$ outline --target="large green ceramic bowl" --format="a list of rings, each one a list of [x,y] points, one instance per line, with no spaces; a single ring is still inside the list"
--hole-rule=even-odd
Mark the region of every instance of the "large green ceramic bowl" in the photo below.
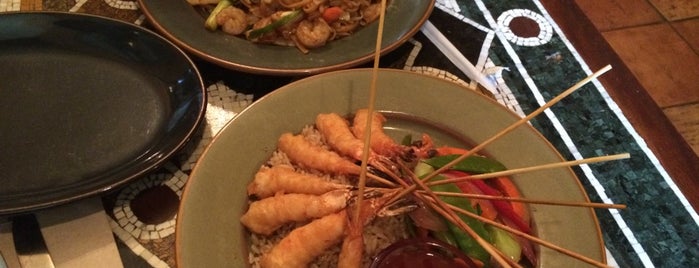
[[[331,42],[322,48],[314,49],[309,54],[303,54],[294,47],[284,47],[252,43],[241,38],[225,34],[220,31],[212,32],[204,28],[205,18],[184,0],[139,0],[139,5],[148,19],[156,29],[179,46],[200,58],[227,68],[251,73],[281,75],[308,75],[351,67],[373,60],[378,29],[378,23],[373,23],[348,37]],[[433,10],[435,0],[390,0],[387,8],[383,33],[381,53],[385,54],[395,49],[405,42],[417,32]]]
[[[260,166],[270,157],[275,148],[278,137],[285,132],[299,132],[304,125],[312,124],[317,113],[352,114],[356,109],[367,107],[371,76],[371,69],[354,69],[316,75],[287,85],[263,97],[234,118],[216,137],[200,159],[186,185],[178,217],[176,235],[177,262],[180,267],[243,267],[247,266],[246,231],[238,221],[246,207],[246,186]],[[429,133],[438,144],[470,146],[483,141],[515,122],[519,117],[494,101],[466,88],[439,78],[398,70],[380,70],[378,78],[376,109],[389,113],[386,130],[397,139],[409,134],[418,135],[424,132]],[[575,208],[546,205],[531,205],[531,211],[537,235],[541,238],[599,261],[606,261],[600,230],[593,211],[588,208]],[[526,124],[487,146],[485,153],[500,161],[510,169],[563,161],[562,156],[534,129]],[[533,199],[589,201],[581,185],[569,167],[512,176],[523,195]],[[585,263],[541,246],[540,257],[541,267],[583,267]]]

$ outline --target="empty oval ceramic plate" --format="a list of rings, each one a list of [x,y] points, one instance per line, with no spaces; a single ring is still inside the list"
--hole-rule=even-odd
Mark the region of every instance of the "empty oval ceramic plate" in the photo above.
[[[367,106],[372,71],[368,69],[353,69],[322,74],[296,81],[261,98],[235,117],[215,138],[198,162],[186,185],[178,216],[176,235],[176,259],[179,267],[246,267],[248,263],[248,236],[239,219],[247,207],[246,187],[260,167],[269,159],[281,134],[286,132],[299,133],[303,127],[313,123],[317,114],[332,112],[347,116]],[[397,141],[409,133],[415,137],[423,133],[430,133],[436,144],[471,147],[489,138],[521,118],[491,99],[459,85],[439,78],[406,71],[383,69],[378,73],[376,109],[384,112],[388,117],[385,128]],[[606,261],[600,230],[593,209],[538,205],[531,205],[532,216],[538,237],[596,260]],[[529,125],[525,124],[486,147],[485,153],[503,163],[507,168],[517,168],[564,161],[544,137]],[[560,168],[517,175],[512,177],[524,196],[533,199],[588,201],[585,191],[570,168]],[[539,254],[540,267],[586,267],[588,264],[541,246]]]
[[[80,198],[105,192],[156,168],[181,147],[195,131],[204,115],[205,91],[199,72],[186,54],[169,41],[148,30],[128,23],[101,17],[71,13],[34,12],[30,13],[0,13],[0,73],[0,147],[4,151],[0,156],[0,186],[0,214],[26,211],[56,205]]]
[[[378,30],[378,23],[373,23],[347,37],[330,42],[323,47],[311,50],[309,54],[304,54],[294,47],[278,46],[253,43],[239,37],[228,35],[220,31],[212,32],[204,28],[205,18],[185,0],[178,1],[162,0],[139,0],[139,5],[148,19],[157,30],[187,51],[205,60],[226,68],[250,73],[280,75],[308,75],[351,67],[371,61],[374,56],[375,46]],[[385,54],[397,48],[415,34],[430,15],[436,0],[390,0],[387,8],[382,39],[381,53]]]

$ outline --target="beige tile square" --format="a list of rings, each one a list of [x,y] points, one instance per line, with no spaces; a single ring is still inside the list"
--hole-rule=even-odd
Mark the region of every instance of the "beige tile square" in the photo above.
[[[696,17],[699,17],[699,1],[695,0],[649,0],[659,11],[666,19],[672,21]]]
[[[666,23],[611,31],[602,33],[614,50],[622,59],[655,101],[661,108],[680,105],[699,101],[699,57],[679,35]]]
[[[651,4],[646,1],[642,0],[575,0],[578,5],[599,31],[604,31],[662,22],[664,19]]]

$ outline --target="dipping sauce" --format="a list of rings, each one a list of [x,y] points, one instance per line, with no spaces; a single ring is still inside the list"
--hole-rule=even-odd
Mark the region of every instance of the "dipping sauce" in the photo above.
[[[446,267],[465,268],[476,267],[472,260],[466,256],[457,248],[437,240],[425,238],[411,238],[396,242],[379,253],[371,264],[370,268],[439,268]]]

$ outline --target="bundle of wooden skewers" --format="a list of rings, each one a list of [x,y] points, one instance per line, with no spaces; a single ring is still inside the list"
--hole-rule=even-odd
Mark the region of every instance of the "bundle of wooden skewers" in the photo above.
[[[496,140],[506,135],[515,129],[529,121],[589,82],[610,70],[612,66],[606,66],[577,83],[530,114],[511,125],[469,150],[464,154],[426,176],[419,178],[413,174],[410,177],[413,183],[409,185],[403,183],[401,192],[392,199],[396,200],[410,194],[429,206],[447,220],[456,225],[471,236],[480,246],[484,248],[501,267],[522,267],[518,264],[507,258],[492,245],[483,239],[459,217],[459,214],[465,215],[529,240],[537,244],[554,250],[597,267],[608,267],[606,264],[543,240],[535,236],[482,217],[476,214],[446,203],[439,197],[454,196],[478,199],[503,200],[513,202],[608,209],[625,209],[626,205],[616,204],[581,202],[566,202],[546,200],[536,200],[521,198],[502,197],[487,195],[440,192],[431,191],[430,186],[467,180],[479,180],[493,178],[546,169],[565,167],[630,158],[628,153],[563,162],[482,174],[436,181],[430,181],[436,176],[466,158],[474,155]],[[369,94],[368,113],[373,114],[375,109],[376,83],[378,77],[379,54],[384,21],[384,12],[380,12],[379,23],[371,85]],[[357,206],[361,206],[367,178],[368,154],[364,154],[361,165],[362,171],[359,178],[358,196]],[[368,152],[370,148],[371,136],[371,123],[367,121],[364,138],[364,151]],[[352,216],[355,222],[359,219],[361,208],[357,208]],[[385,0],[382,3],[382,10],[385,11]],[[361,225],[355,227],[361,229]]]

